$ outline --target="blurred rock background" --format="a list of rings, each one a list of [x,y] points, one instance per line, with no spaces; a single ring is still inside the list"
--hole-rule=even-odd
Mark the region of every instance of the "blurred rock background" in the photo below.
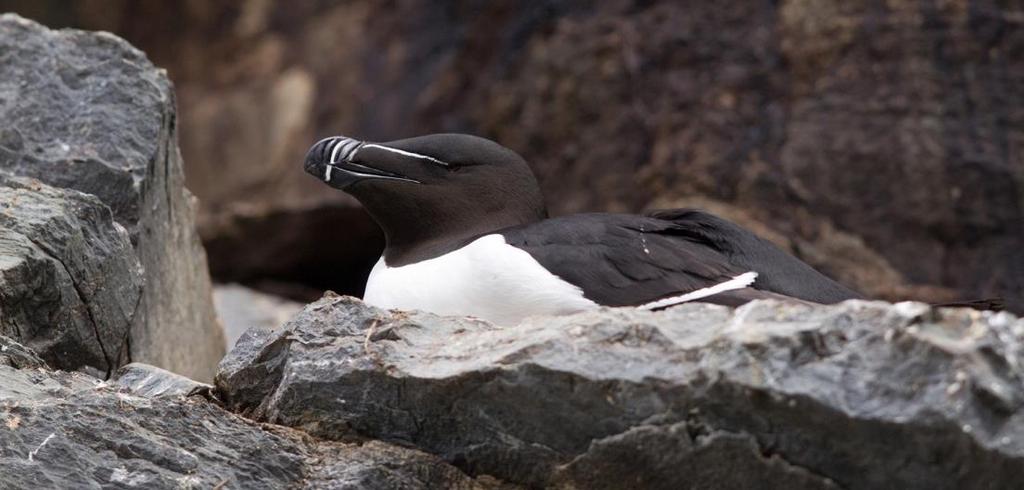
[[[524,155],[538,173],[554,214],[599,210],[631,212],[670,206],[700,206],[754,229],[838,280],[877,298],[939,300],[1002,295],[1016,312],[1024,311],[1024,2],[977,0],[726,0],[714,2],[600,1],[348,1],[0,0],[0,11],[13,11],[51,26],[109,30],[127,39],[168,70],[177,89],[187,186],[201,199],[200,228],[214,277],[305,300],[328,288],[357,295],[383,244],[377,229],[354,201],[306,176],[299,167],[306,148],[319,137],[339,134],[380,141],[442,131],[470,132],[494,139]]]

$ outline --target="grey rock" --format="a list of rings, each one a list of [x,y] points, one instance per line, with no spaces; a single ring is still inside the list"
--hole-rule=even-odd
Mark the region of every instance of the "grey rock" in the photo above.
[[[131,363],[120,368],[116,374],[115,381],[118,386],[136,395],[148,397],[208,395],[212,390],[212,386],[207,384],[198,382],[191,379],[154,366],[141,363]]]
[[[511,485],[505,485],[486,477],[477,480],[470,478],[456,468],[422,452],[377,441],[369,441],[362,443],[334,443],[324,441],[317,443],[311,454],[312,463],[306,473],[305,488],[358,490],[363,489],[443,489],[462,490],[492,488],[518,488]]]
[[[444,318],[417,312],[385,312],[354,299],[329,295],[306,308],[278,332],[249,331],[221,364],[215,383],[226,405],[260,420],[295,427],[325,439],[367,437],[414,446],[438,456],[471,475],[487,474],[525,486],[690,488],[725,487],[756,488],[1011,488],[1019,484],[1024,450],[1024,322],[1010,314],[931,308],[919,303],[849,302],[828,307],[761,301],[736,309],[693,303],[662,312],[609,309],[564,317],[531,319],[514,328],[501,328],[473,319]]]
[[[21,369],[33,369],[46,367],[45,363],[35,352],[10,338],[0,335],[0,365],[8,366]]]
[[[155,397],[126,380],[143,371],[166,379],[176,375],[130,364],[118,383],[108,383],[77,372],[56,372],[43,369],[17,369],[0,362],[0,486],[6,490],[49,488],[245,489],[264,488],[369,489],[489,488],[499,486],[487,479],[475,480],[430,454],[377,441],[334,442],[317,440],[292,429],[255,423],[228,412],[202,397],[175,395],[167,392]],[[0,347],[9,345],[0,337]]]
[[[117,387],[78,373],[24,371],[0,366],[0,441],[0,479],[10,489],[50,488],[212,488],[227,481],[229,488],[282,487],[301,479],[303,462],[301,446],[285,438],[276,436],[201,399],[173,397],[152,399],[119,392]]]
[[[114,222],[109,209],[95,197],[81,192],[50,187],[33,179],[8,176],[0,170],[0,335],[5,335],[35,350],[53,367],[68,370],[81,370],[105,378],[127,357],[129,333],[141,319],[139,312],[143,283],[140,265],[124,228]]]
[[[72,30],[53,31],[12,14],[0,15],[0,138],[0,168],[18,175],[34,177],[50,185],[78,190],[99,197],[113,212],[114,219],[126,229],[143,268],[146,282],[138,312],[141,321],[133,322],[127,359],[148,362],[197,379],[210,379],[223,351],[223,338],[214,313],[205,256],[194,228],[194,203],[183,185],[182,163],[177,146],[176,111],[173,91],[164,71],[154,67],[141,52],[113,35]]]
[[[680,423],[666,426],[643,425],[632,428],[620,435],[609,437],[591,444],[587,452],[562,468],[559,480],[579,488],[598,489],[602,488],[615,489],[628,485],[634,488],[721,488],[774,490],[778,488],[803,489],[839,488],[833,482],[787,462],[776,455],[765,454],[753,435],[723,431],[704,431],[700,424]]]
[[[234,346],[240,336],[249,328],[273,329],[281,327],[289,318],[302,309],[303,304],[272,295],[260,292],[237,284],[214,285],[214,303],[223,326],[227,349]]]

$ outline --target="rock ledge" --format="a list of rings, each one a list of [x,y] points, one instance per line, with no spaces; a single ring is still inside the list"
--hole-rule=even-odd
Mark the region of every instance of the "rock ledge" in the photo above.
[[[471,475],[488,475],[527,486],[694,488],[775,488],[780,484],[798,488],[1007,488],[1017,483],[1024,460],[1024,322],[1010,315],[928,307],[917,303],[852,302],[819,307],[760,301],[735,309],[694,303],[660,313],[614,309],[557,318],[537,318],[515,328],[501,328],[473,319],[444,318],[422,313],[386,312],[347,297],[329,295],[307,307],[279,332],[249,331],[221,364],[215,386],[230,408],[260,420],[294,427],[324,439],[374,438],[415,447],[438,456]]]

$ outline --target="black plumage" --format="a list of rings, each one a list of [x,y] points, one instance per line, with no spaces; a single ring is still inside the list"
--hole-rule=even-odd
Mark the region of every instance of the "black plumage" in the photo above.
[[[705,300],[734,305],[755,298],[782,295],[820,303],[830,303],[861,297],[857,293],[833,281],[766,241],[730,222],[698,210],[678,209],[657,212],[644,216],[616,214],[580,214],[550,219],[500,231],[507,243],[528,252],[546,269],[582,289],[586,297],[600,304],[614,306],[638,305],[716,285],[747,272],[758,272],[758,277],[750,289],[721,293]]]

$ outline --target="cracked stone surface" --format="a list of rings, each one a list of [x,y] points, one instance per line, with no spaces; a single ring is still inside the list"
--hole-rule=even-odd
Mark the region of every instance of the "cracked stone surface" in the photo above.
[[[72,189],[97,196],[112,212],[114,220],[125,228],[142,267],[145,280],[137,321],[132,321],[126,356],[118,356],[125,336],[117,337],[118,342],[104,346],[108,358],[148,362],[200,380],[209,380],[224,351],[223,337],[214,312],[205,255],[194,229],[194,200],[184,187],[181,158],[177,146],[175,95],[164,71],[153,66],[143,53],[112,34],[50,29],[11,14],[0,14],[0,138],[0,170],[37,179],[55,187]],[[20,260],[18,254],[4,260]]]
[[[487,474],[518,485],[593,488],[706,488],[713,486],[748,488],[1009,488],[1019,483],[1024,451],[1024,322],[1010,314],[931,308],[919,303],[848,302],[827,307],[760,301],[735,309],[692,303],[663,312],[611,309],[564,317],[532,319],[514,328],[500,328],[478,320],[379,310],[352,298],[329,295],[308,306],[279,331],[249,330],[222,362],[216,380],[218,394],[231,409],[263,421],[294,427],[326,440],[365,437],[413,446],[440,457],[471,475]]]
[[[32,369],[45,367],[46,363],[32,350],[6,336],[0,335],[0,365],[9,366],[15,368],[25,368]]]
[[[205,397],[152,391],[153,385],[181,385],[181,376],[138,363],[127,366],[116,383],[105,382],[80,373],[51,371],[39,366],[19,369],[0,362],[0,487],[13,490],[48,488],[243,489],[270,488],[351,489],[428,489],[433,488],[480,489],[501,487],[494,479],[473,479],[435,457],[416,450],[377,441],[322,441],[288,428],[256,423],[226,411]],[[0,337],[0,350],[11,342]]]
[[[0,171],[0,333],[35,350],[53,367],[66,370],[80,370],[104,378],[123,363],[127,354],[129,333],[140,318],[137,311],[144,283],[141,267],[124,228],[114,222],[110,210],[95,197],[81,192],[51,187],[33,179],[9,176]]]

